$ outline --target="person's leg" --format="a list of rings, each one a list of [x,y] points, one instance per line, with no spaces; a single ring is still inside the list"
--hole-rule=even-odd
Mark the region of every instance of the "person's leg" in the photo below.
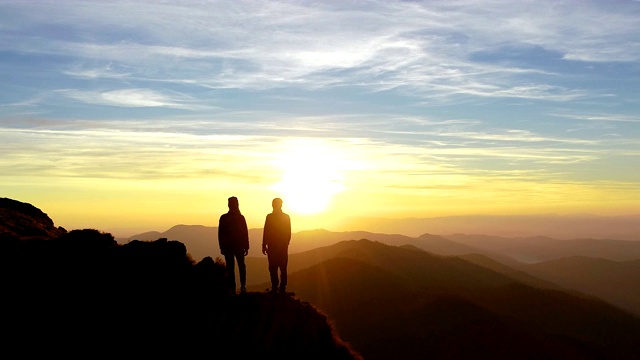
[[[272,284],[271,291],[274,292],[278,289],[279,280],[278,277],[278,266],[276,257],[270,252],[269,254],[268,252],[268,268],[270,276],[271,284]]]
[[[229,291],[231,291],[235,293],[236,288],[235,273],[235,258],[233,254],[229,255],[225,255],[224,258],[225,257],[227,281]]]
[[[245,258],[243,254],[240,254],[236,256],[238,265],[239,273],[241,288],[241,292],[246,292],[246,269]]]
[[[287,271],[288,259],[288,253],[285,248],[285,251],[281,254],[280,263],[280,292],[282,293],[286,292],[286,288],[288,283],[288,275]]]

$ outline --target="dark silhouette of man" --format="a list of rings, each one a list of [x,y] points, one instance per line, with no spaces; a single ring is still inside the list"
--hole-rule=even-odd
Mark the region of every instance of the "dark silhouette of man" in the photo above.
[[[229,211],[221,216],[219,220],[218,233],[218,239],[221,252],[225,259],[228,285],[230,293],[235,295],[236,291],[235,260],[237,260],[242,293],[246,293],[246,269],[245,258],[248,254],[249,246],[248,228],[245,217],[240,212],[238,199],[234,196],[227,199]]]
[[[286,293],[287,279],[288,249],[291,237],[291,225],[289,215],[282,211],[283,200],[279,198],[275,198],[272,202],[273,212],[267,215],[263,232],[262,252],[268,256],[268,265],[272,287],[270,293]]]

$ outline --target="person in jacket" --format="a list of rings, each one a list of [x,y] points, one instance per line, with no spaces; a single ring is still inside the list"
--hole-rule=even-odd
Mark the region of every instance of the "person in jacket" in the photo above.
[[[218,240],[221,252],[225,259],[228,287],[231,294],[236,294],[235,260],[237,260],[240,282],[241,286],[240,293],[246,293],[246,271],[245,258],[248,254],[249,246],[248,228],[245,217],[241,214],[237,197],[233,196],[228,199],[228,205],[229,211],[221,216],[219,220],[218,233]]]
[[[282,211],[283,200],[279,198],[275,198],[272,202],[273,212],[266,216],[263,234],[262,253],[268,256],[268,267],[272,286],[271,293],[278,293],[285,294],[288,280],[287,272],[288,256],[288,248],[291,237],[291,224],[289,215]]]

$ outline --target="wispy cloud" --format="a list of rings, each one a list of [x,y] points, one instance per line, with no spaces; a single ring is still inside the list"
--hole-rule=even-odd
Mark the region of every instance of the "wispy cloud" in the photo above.
[[[434,93],[558,100],[565,101],[586,95],[585,89],[573,89],[555,84],[553,78],[539,78],[535,84],[520,77],[523,73],[541,71],[534,68],[481,64],[469,59],[472,52],[514,44],[533,45],[561,54],[566,60],[635,62],[640,59],[639,35],[633,29],[640,27],[640,18],[634,15],[638,5],[627,3],[612,7],[590,2],[580,4],[530,1],[485,3],[472,1],[440,1],[416,2],[375,1],[364,4],[332,2],[229,1],[201,2],[186,1],[170,4],[121,1],[105,2],[67,2],[54,4],[38,3],[23,7],[5,4],[3,8],[12,10],[4,19],[11,35],[5,35],[4,48],[24,52],[71,56],[83,61],[127,64],[131,77],[188,82],[212,88],[249,88],[260,89],[286,86],[327,87],[364,84],[381,90],[405,87],[427,96]],[[72,36],[51,34],[52,38],[42,40],[30,35],[29,28],[43,26],[70,31]],[[66,70],[75,75],[112,78],[114,74],[99,66],[94,70]],[[21,15],[19,23],[6,17],[17,12]],[[594,28],[592,19],[607,19]],[[159,73],[149,71],[150,67],[166,69]],[[29,12],[31,7],[46,11]]]
[[[173,94],[164,93],[150,89],[132,89],[101,91],[83,91],[71,89],[62,89],[55,92],[68,98],[90,104],[111,106],[124,107],[161,107],[183,109],[191,109],[201,107],[200,105],[195,105],[190,97],[183,94],[171,93]]]
[[[589,121],[598,122],[612,122],[635,123],[640,123],[640,116],[635,115],[615,114],[565,114],[557,113],[553,116],[575,120]]]
[[[586,142],[542,138],[527,132],[513,131],[500,135],[493,135],[467,132],[459,133],[430,134],[429,140],[410,145],[389,142],[363,136],[323,137],[302,137],[298,129],[278,127],[271,133],[253,134],[260,123],[232,124],[225,121],[128,121],[82,121],[32,122],[32,127],[6,127],[0,130],[4,157],[0,164],[9,172],[16,175],[25,172],[32,174],[83,177],[150,178],[197,177],[235,173],[242,178],[246,174],[273,174],[274,169],[269,170],[269,163],[288,151],[288,141],[319,142],[353,165],[351,171],[359,174],[363,182],[370,182],[371,177],[379,178],[380,174],[417,173],[427,176],[468,173],[470,168],[487,169],[486,175],[495,176],[498,171],[509,173],[515,170],[536,169],[544,176],[563,171],[557,166],[596,160],[601,156]],[[536,142],[557,142],[584,147],[540,147],[527,145]],[[25,164],[26,168],[15,164]]]
[[[83,66],[77,65],[67,69],[63,71],[63,73],[72,77],[88,79],[126,79],[131,77],[133,75],[131,73],[123,70],[114,69],[113,64],[105,64],[98,67]]]

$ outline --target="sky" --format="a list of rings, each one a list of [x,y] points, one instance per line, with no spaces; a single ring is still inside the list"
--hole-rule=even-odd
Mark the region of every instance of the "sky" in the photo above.
[[[120,234],[145,230],[163,231],[178,223],[216,226],[220,215],[227,211],[227,197],[237,196],[249,227],[262,227],[274,196],[284,199],[283,210],[291,215],[293,230],[332,229],[349,217],[417,218],[477,214],[574,214],[620,215],[640,213],[640,1],[634,1],[182,1],[0,1],[0,196],[34,204],[65,229],[95,228]]]

